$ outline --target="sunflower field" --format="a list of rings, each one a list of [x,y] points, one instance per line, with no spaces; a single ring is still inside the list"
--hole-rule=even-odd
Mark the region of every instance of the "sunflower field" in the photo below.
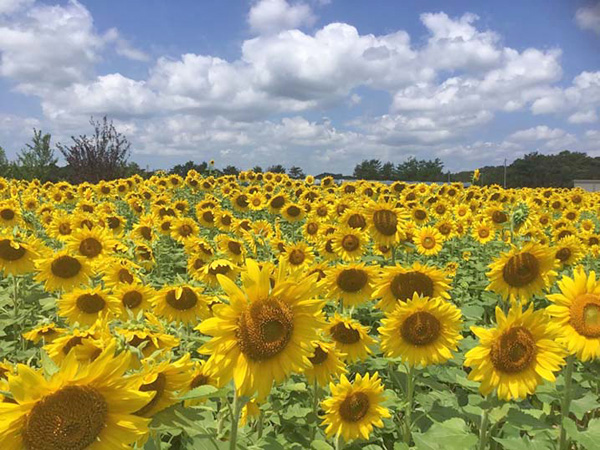
[[[573,189],[509,189],[459,184],[419,184],[358,181],[336,184],[332,178],[295,180],[283,174],[242,172],[237,176],[203,176],[191,170],[185,178],[164,174],[79,185],[0,180],[0,450],[160,449],[365,449],[369,450],[442,449],[600,449],[600,307],[600,194]]]

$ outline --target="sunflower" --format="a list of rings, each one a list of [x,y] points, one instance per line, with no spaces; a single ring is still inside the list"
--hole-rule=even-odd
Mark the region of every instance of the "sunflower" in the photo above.
[[[362,325],[354,319],[343,317],[335,313],[333,318],[330,319],[326,329],[327,332],[334,342],[336,348],[344,355],[343,358],[346,362],[353,362],[367,358],[368,355],[372,353],[371,347],[376,341],[368,335],[369,328]]]
[[[11,228],[19,224],[21,220],[21,212],[19,207],[15,200],[5,200],[0,202],[0,225],[7,228]]]
[[[142,243],[137,243],[134,248],[134,252],[137,263],[147,271],[150,271],[156,263],[153,250],[150,246]]]
[[[576,354],[581,361],[586,361],[600,358],[600,283],[596,278],[596,273],[592,270],[587,275],[580,265],[574,272],[573,278],[564,275],[558,283],[560,293],[548,295],[547,298],[554,304],[547,308],[548,313],[553,317],[555,322],[561,330],[560,342],[564,344],[571,354]]]
[[[199,226],[192,218],[188,217],[182,218],[176,218],[172,219],[170,229],[171,233],[171,237],[181,244],[196,236],[199,232]]]
[[[554,269],[555,265],[554,252],[549,248],[537,243],[529,242],[521,249],[513,246],[509,252],[503,253],[493,262],[488,266],[491,270],[487,273],[490,283],[485,289],[498,293],[504,298],[519,299],[527,301],[533,296],[540,293],[550,285],[556,275]]]
[[[32,341],[35,345],[42,340],[46,343],[53,342],[51,341],[66,330],[57,326],[53,321],[49,323],[43,323],[39,325],[31,330],[22,334],[23,338],[27,340]]]
[[[25,448],[32,449],[109,449],[118,448],[129,449],[148,432],[148,420],[132,414],[150,400],[150,394],[137,391],[139,376],[123,376],[129,365],[127,352],[114,356],[115,346],[111,345],[102,352],[95,361],[89,364],[80,364],[72,357],[66,358],[59,371],[46,380],[41,371],[36,371],[24,365],[19,365],[17,375],[10,375],[8,383],[15,403],[3,403],[0,412],[0,444],[3,449],[9,450]]]
[[[372,376],[368,372],[364,377],[358,373],[352,384],[343,374],[338,385],[330,383],[331,397],[324,400],[321,404],[325,413],[322,424],[328,437],[340,436],[347,442],[351,440],[361,438],[367,441],[374,427],[384,427],[382,419],[391,417],[389,410],[381,405],[385,399],[383,394],[384,388],[376,371]]]
[[[237,239],[232,238],[224,234],[222,234],[215,237],[214,240],[221,251],[227,258],[237,264],[243,263],[247,251],[245,247],[243,242]]]
[[[447,299],[451,298],[448,292],[450,290],[449,281],[445,273],[441,270],[435,267],[416,262],[411,266],[406,268],[400,265],[384,267],[376,281],[374,286],[373,299],[380,299],[376,306],[384,311],[389,312],[396,308],[399,302],[405,302],[413,298],[415,293],[422,296],[431,297],[441,297]]]
[[[138,390],[141,392],[148,392],[154,394],[149,401],[134,412],[135,415],[145,417],[151,417],[158,412],[178,402],[180,394],[185,393],[189,387],[189,373],[192,366],[189,353],[187,353],[177,361],[165,360],[157,364],[154,360],[148,359],[144,361],[142,371],[142,383]]]
[[[534,311],[531,303],[529,308],[523,312],[521,305],[513,305],[506,316],[499,307],[496,307],[496,328],[488,329],[472,326],[471,330],[480,340],[479,345],[466,353],[465,365],[472,368],[468,378],[481,383],[479,390],[485,396],[496,390],[499,398],[503,400],[522,399],[535,392],[536,387],[544,380],[555,382],[554,372],[559,371],[564,362],[565,351],[556,341],[558,329],[547,320],[544,310]]]
[[[333,299],[341,299],[345,306],[352,306],[369,301],[373,290],[374,281],[377,274],[377,268],[374,266],[366,266],[365,263],[353,263],[351,264],[334,266],[326,272],[327,276],[325,283],[329,293],[329,297]]]
[[[168,351],[178,346],[180,341],[174,336],[164,333],[164,329],[155,318],[156,324],[150,323],[149,326],[142,329],[128,329],[120,328],[116,329],[116,334],[123,336],[125,343],[141,352],[142,359],[152,356],[156,351]]]
[[[442,363],[453,357],[451,351],[456,351],[458,342],[462,339],[461,332],[462,319],[460,310],[453,304],[438,297],[434,298],[424,297],[415,293],[412,299],[400,304],[382,320],[382,325],[378,330],[381,336],[381,348],[386,357],[400,357],[411,366],[425,366]]]
[[[321,309],[322,301],[312,299],[317,276],[305,277],[301,281],[287,280],[285,267],[281,267],[273,280],[269,267],[260,268],[256,261],[248,259],[242,278],[242,290],[227,277],[218,276],[219,283],[228,296],[229,304],[220,304],[213,306],[214,317],[204,321],[196,328],[202,333],[213,337],[199,351],[211,355],[207,363],[211,374],[220,378],[223,383],[233,378],[238,394],[250,396],[257,391],[259,401],[269,394],[273,382],[281,382],[292,373],[310,367],[309,357],[313,354],[312,341],[316,339],[323,322]]]
[[[67,240],[73,231],[72,217],[64,211],[55,211],[52,216],[52,220],[46,228],[47,234],[51,237],[55,239],[63,241]]]
[[[558,242],[553,249],[555,253],[555,257],[558,261],[561,268],[575,264],[585,256],[580,239],[575,236],[568,236],[558,241]]]
[[[141,282],[138,273],[142,268],[129,259],[111,258],[106,258],[98,265],[103,272],[102,280],[107,287],[115,288],[121,285],[127,285]]]
[[[116,301],[120,304],[121,312],[121,316],[123,320],[127,319],[130,315],[137,316],[140,311],[147,311],[151,310],[152,305],[155,301],[156,291],[150,286],[135,282],[130,284],[121,284],[116,286],[111,296],[111,299]]]
[[[312,247],[309,247],[305,242],[301,241],[296,243],[291,243],[286,246],[285,252],[282,253],[279,258],[282,263],[286,264],[290,271],[300,271],[305,269],[311,265],[314,260],[314,255],[312,251]]]
[[[194,361],[188,377],[188,382],[189,384],[185,390],[192,390],[199,387],[207,385],[218,387],[218,380],[211,376],[206,369],[205,360],[198,361]],[[185,407],[194,406],[202,403],[203,399],[196,399],[194,400],[185,400],[184,403]]]
[[[122,236],[124,232],[125,228],[127,224],[127,220],[122,216],[111,212],[105,217],[106,227],[108,230],[112,232],[113,236],[118,237]]]
[[[55,363],[60,364],[72,351],[78,361],[85,361],[89,362],[97,358],[106,345],[111,340],[106,338],[101,330],[95,325],[85,330],[76,328],[69,332],[63,332],[60,336],[56,337],[50,342],[46,343],[43,348]]]
[[[415,243],[418,253],[429,256],[437,255],[442,250],[444,238],[440,232],[435,227],[429,226],[418,229],[415,239]]]
[[[199,318],[203,319],[209,316],[208,303],[208,298],[202,294],[202,289],[191,285],[183,285],[179,286],[165,286],[158,292],[154,298],[154,311],[157,316],[165,318],[170,321],[175,321],[178,323],[192,324],[197,322]]]
[[[85,227],[80,229],[73,231],[67,241],[67,247],[72,253],[80,255],[90,260],[96,260],[101,257],[106,255],[111,252],[117,242],[105,229],[97,227],[90,229]]]
[[[379,244],[391,246],[399,242],[402,238],[402,229],[408,216],[407,214],[402,212],[391,203],[371,201],[363,212],[367,218],[369,232],[373,240]]]
[[[35,268],[35,260],[38,259],[45,248],[37,238],[27,237],[27,243],[22,239],[17,238],[9,234],[0,234],[0,268],[5,274],[20,275],[33,272]]]
[[[367,233],[360,230],[360,228],[352,228],[348,226],[343,226],[338,228],[332,236],[332,247],[334,251],[343,261],[348,262],[354,261],[360,259],[366,251],[369,242],[369,238]]]
[[[299,205],[295,203],[287,203],[281,210],[282,215],[287,221],[292,223],[301,221],[305,217],[305,212],[303,208]]]
[[[309,242],[316,243],[319,239],[319,233],[321,226],[321,221],[315,216],[313,215],[308,217],[305,223],[302,228],[303,237]]]
[[[155,238],[154,225],[154,217],[147,215],[140,218],[137,224],[136,223],[130,233],[130,237],[134,240],[139,240],[143,241],[147,243],[151,242]]]
[[[102,290],[99,286],[94,288],[75,289],[63,295],[57,302],[59,316],[64,317],[69,324],[78,323],[82,325],[91,325],[95,323],[97,319],[104,315],[113,316],[118,316],[120,312],[120,304],[118,300],[109,296],[107,292]]]
[[[210,287],[215,287],[219,286],[218,275],[222,275],[234,280],[236,279],[240,272],[240,267],[226,259],[214,259],[198,269],[194,272],[190,272],[191,276],[196,276],[198,280],[204,282]]]
[[[490,241],[494,240],[496,231],[494,227],[487,221],[479,221],[473,226],[471,236],[478,242],[483,245]]]
[[[334,344],[328,343],[321,341],[314,341],[314,354],[309,359],[312,365],[305,369],[304,373],[309,383],[312,384],[316,383],[321,386],[325,386],[334,379],[347,372],[343,359],[344,355],[336,348]]]
[[[50,256],[36,260],[36,266],[38,273],[35,278],[40,282],[44,282],[44,289],[48,291],[69,290],[76,286],[87,283],[92,273],[92,269],[89,262],[84,258],[80,256],[72,254],[66,250],[54,253]]]

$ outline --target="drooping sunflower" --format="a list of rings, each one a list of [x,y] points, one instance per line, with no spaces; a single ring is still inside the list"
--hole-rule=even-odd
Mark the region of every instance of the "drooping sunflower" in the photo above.
[[[553,304],[546,309],[560,329],[560,336],[559,341],[563,343],[571,354],[575,354],[582,362],[600,358],[600,283],[596,278],[596,274],[593,270],[586,274],[583,268],[580,266],[575,269],[573,278],[565,275],[558,283],[560,293],[548,295],[547,297]]]
[[[191,285],[183,285],[179,286],[165,286],[154,296],[154,312],[157,316],[181,323],[192,324],[197,323],[198,319],[204,319],[210,315],[208,308],[208,298],[202,293],[202,289]]]
[[[115,298],[111,297],[108,293],[99,287],[91,288],[75,289],[65,294],[57,301],[58,309],[58,314],[66,319],[69,324],[78,323],[82,325],[93,325],[100,316],[118,316],[120,313],[120,302]]]
[[[450,290],[449,281],[445,273],[441,270],[435,267],[416,262],[411,266],[406,268],[400,265],[384,267],[381,271],[380,275],[375,282],[374,291],[372,295],[372,299],[380,299],[376,306],[386,312],[393,311],[399,302],[405,302],[413,298],[415,293],[427,297],[441,297],[446,299],[450,298],[448,291]]]
[[[536,242],[529,242],[520,249],[513,246],[509,252],[503,253],[494,261],[489,266],[491,270],[486,274],[490,282],[486,289],[500,294],[503,298],[520,299],[526,301],[530,300],[533,296],[540,293],[550,285],[556,275],[554,269],[556,264],[553,250]]]
[[[219,282],[217,278],[220,275],[230,278],[231,280],[235,280],[240,273],[240,267],[226,259],[214,259],[203,266],[195,273],[198,278],[209,286],[211,287],[215,287],[219,286]]]
[[[383,320],[379,332],[381,336],[381,348],[386,357],[400,357],[411,366],[425,366],[442,363],[452,358],[452,351],[456,351],[458,342],[462,339],[461,332],[462,319],[460,309],[451,303],[438,297],[434,298],[424,297],[415,293],[412,299],[398,305],[392,312],[388,312]]]
[[[146,313],[147,321],[143,329],[136,326],[129,329],[125,328],[117,328],[116,333],[124,338],[126,344],[140,351],[144,358],[148,358],[156,352],[160,350],[164,351],[168,351],[178,346],[180,341],[175,336],[165,333],[164,328],[158,319],[150,313]]]
[[[224,383],[233,378],[238,394],[250,396],[256,392],[260,401],[269,394],[273,382],[279,383],[293,372],[302,370],[310,366],[309,358],[313,353],[312,341],[316,339],[323,322],[322,315],[322,301],[312,299],[317,276],[304,278],[300,281],[286,279],[285,267],[280,267],[274,278],[269,267],[260,268],[256,261],[247,259],[246,270],[242,276],[242,290],[227,277],[218,276],[219,283],[228,296],[229,304],[216,304],[213,308],[214,317],[203,321],[197,329],[213,338],[201,348],[199,352],[212,355],[207,363],[210,372]]]
[[[419,229],[414,239],[416,247],[418,253],[429,256],[437,255],[442,250],[443,246],[444,238],[440,232],[434,226],[427,226]]]
[[[360,438],[368,440],[374,426],[380,428],[384,426],[382,419],[391,417],[389,410],[381,405],[384,401],[383,386],[377,372],[372,375],[368,373],[364,376],[357,374],[353,384],[342,374],[339,384],[330,383],[331,397],[324,400],[321,404],[325,414],[322,425],[326,426],[327,437],[340,436],[347,442],[351,440]]]
[[[215,237],[215,241],[217,246],[226,257],[230,260],[237,264],[243,263],[247,251],[242,241],[233,238],[225,234],[222,234]]]
[[[149,419],[138,417],[132,414],[150,400],[150,394],[138,391],[139,377],[135,376],[124,377],[124,373],[129,367],[128,354],[124,352],[115,357],[115,345],[107,347],[91,364],[80,364],[72,357],[66,358],[60,369],[47,380],[40,371],[36,371],[24,365],[19,366],[17,375],[9,375],[9,389],[16,403],[2,403],[0,410],[0,447],[7,450],[30,449],[107,449],[118,448],[129,449],[148,432]]]
[[[367,358],[368,355],[373,353],[370,347],[375,344],[375,340],[368,335],[369,328],[364,326],[354,319],[342,317],[336,312],[327,325],[326,331],[333,341],[337,349],[344,355],[343,358],[346,362],[353,362]]]
[[[334,379],[347,372],[345,364],[343,360],[344,355],[336,348],[334,344],[321,341],[316,341],[314,344],[314,354],[309,359],[312,365],[305,369],[304,373],[307,379],[310,384],[316,383],[321,386],[325,386]]]
[[[554,247],[555,257],[558,261],[561,268],[574,265],[583,258],[585,254],[582,247],[581,242],[576,236],[568,236],[558,241]]]
[[[369,243],[369,238],[367,233],[360,230],[360,228],[352,228],[348,226],[341,226],[332,235],[332,247],[334,251],[343,261],[348,262],[355,261],[361,258],[366,251]]]
[[[484,396],[496,390],[499,398],[503,400],[522,399],[535,392],[536,387],[544,380],[555,382],[554,372],[559,371],[564,362],[565,350],[556,341],[558,329],[547,320],[544,310],[534,311],[532,303],[525,312],[520,305],[514,304],[507,315],[498,307],[496,307],[496,328],[488,329],[474,326],[470,328],[480,340],[479,345],[466,353],[465,365],[472,368],[468,378],[481,383],[479,389]]]
[[[142,383],[138,390],[141,392],[148,392],[153,394],[150,400],[144,405],[134,412],[135,415],[143,417],[151,417],[158,412],[178,402],[180,394],[185,393],[189,388],[189,373],[192,366],[188,352],[177,361],[165,360],[158,363],[151,359],[144,360],[142,371]]]
[[[36,276],[36,280],[44,283],[44,288],[48,291],[69,290],[76,286],[87,283],[92,273],[92,269],[90,263],[84,258],[78,255],[71,254],[68,250],[64,250],[55,253],[50,256],[36,260],[36,267],[39,273]]]
[[[206,369],[204,360],[197,361],[194,361],[190,372],[187,377],[189,384],[185,390],[192,390],[199,387],[207,385],[218,387],[218,380],[211,376]],[[195,399],[193,400],[185,400],[184,404],[186,407],[198,405],[204,401],[202,400]]]
[[[39,325],[29,331],[22,334],[23,338],[33,342],[35,345],[42,340],[44,340],[44,343],[52,342],[53,339],[57,337],[66,330],[57,326],[54,322],[47,322]]]
[[[142,268],[130,260],[121,258],[106,258],[98,266],[103,273],[102,280],[107,287],[115,288],[121,285],[127,285],[141,282],[138,273]]]
[[[55,363],[60,364],[72,352],[78,361],[89,362],[97,358],[97,357],[110,341],[106,339],[102,332],[94,326],[85,330],[76,328],[69,332],[63,332],[63,333],[44,345],[44,349]]]

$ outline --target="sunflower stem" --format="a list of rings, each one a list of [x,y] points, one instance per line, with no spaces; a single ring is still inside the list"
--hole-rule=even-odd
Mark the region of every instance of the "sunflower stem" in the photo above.
[[[13,283],[13,296],[14,316],[17,317],[18,315],[19,309],[18,288],[18,279],[16,275],[12,275]]]
[[[338,434],[335,441],[335,450],[341,450],[344,448],[344,444],[341,435]]]
[[[489,436],[488,430],[489,426],[489,408],[485,407],[481,414],[481,418],[479,436],[479,445],[478,450],[484,450],[486,449]]]
[[[568,418],[570,410],[571,398],[572,375],[573,373],[575,359],[574,355],[570,355],[567,359],[567,363],[564,376],[565,380],[565,384],[561,406],[561,422],[560,433],[559,450],[566,450],[568,445],[567,435],[566,434],[565,423]]]
[[[234,384],[234,394],[232,410],[230,440],[230,444],[229,446],[230,450],[235,450],[237,447],[237,437],[239,424],[240,414],[243,407],[244,403],[238,395],[236,388]]]
[[[264,412],[261,410],[260,412],[257,429],[258,438],[259,440],[262,438],[264,426]]]
[[[315,440],[316,435],[316,431],[318,426],[318,408],[319,404],[318,385],[316,377],[315,377],[313,385],[313,412],[315,419],[315,425],[312,427],[311,432],[311,442]]]
[[[403,437],[406,444],[410,447],[411,437],[412,419],[412,415],[414,392],[414,368],[411,366],[409,366],[407,377],[407,381],[406,396],[407,402],[404,419],[405,423]]]

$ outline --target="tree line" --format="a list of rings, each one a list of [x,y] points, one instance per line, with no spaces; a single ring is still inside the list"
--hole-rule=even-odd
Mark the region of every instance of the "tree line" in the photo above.
[[[69,144],[57,143],[55,147],[65,160],[66,165],[60,167],[51,140],[51,135],[34,128],[32,140],[17,154],[16,160],[8,161],[4,150],[0,146],[0,177],[57,182],[64,180],[74,183],[87,182],[95,183],[101,180],[110,180],[137,174],[146,178],[152,175],[153,171],[142,169],[137,163],[129,161],[131,144],[123,134],[117,131],[112,121],[105,117],[101,120],[89,119],[94,132],[89,135],[72,136]],[[480,185],[503,185],[506,179],[506,187],[572,187],[574,179],[600,179],[600,157],[591,157],[585,153],[566,150],[552,156],[533,152],[517,159],[507,166],[487,166],[480,168]],[[428,160],[411,157],[400,163],[386,162],[376,159],[366,159],[356,165],[352,175],[326,172],[315,175],[315,179],[330,176],[338,178],[397,181],[436,182],[456,181],[469,183],[472,179],[473,171],[464,171],[453,173],[444,170],[444,164],[439,158]],[[219,170],[212,163],[188,161],[174,166],[167,172],[185,177],[191,169],[205,175],[237,175],[241,170],[231,164]],[[293,166],[287,169],[280,163],[265,167],[257,166],[250,169],[256,173],[269,172],[286,174],[295,179],[302,179],[306,176],[301,167]]]

